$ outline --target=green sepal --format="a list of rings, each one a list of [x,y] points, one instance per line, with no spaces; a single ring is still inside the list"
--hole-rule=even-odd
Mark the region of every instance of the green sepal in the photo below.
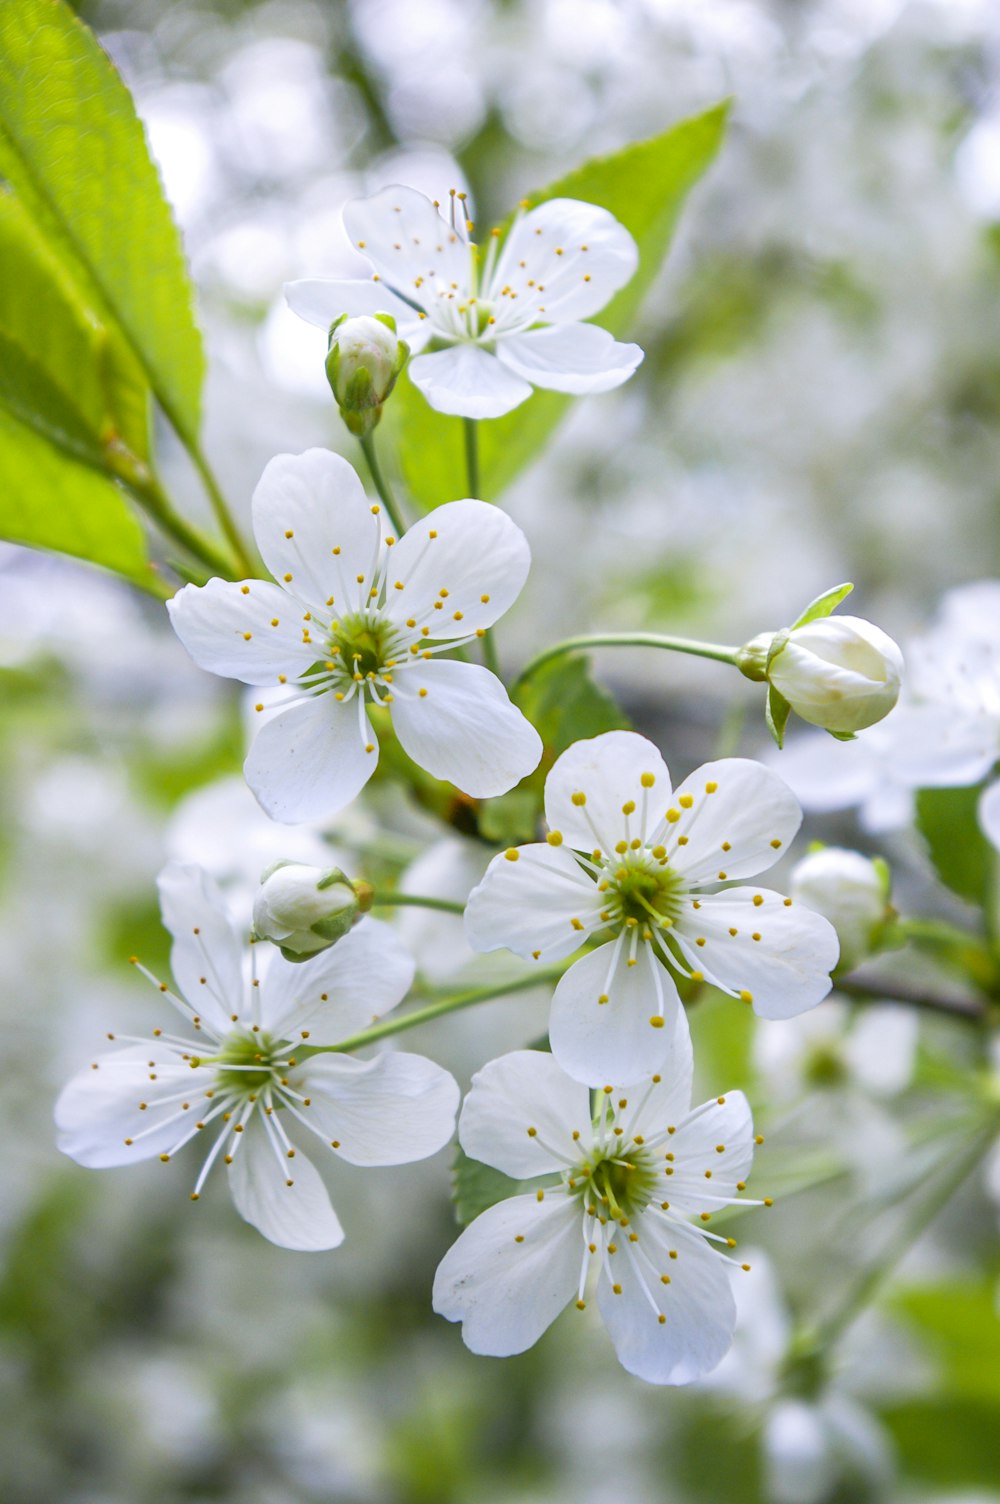
[[[840,732],[831,730],[828,728],[824,728],[833,738],[843,742],[849,742],[857,739],[857,733],[853,732]]]
[[[552,1177],[542,1177],[527,1181],[519,1181],[492,1167],[472,1159],[458,1146],[452,1166],[451,1187],[456,1220],[465,1227],[488,1208],[511,1197],[531,1192]]]
[[[765,705],[765,719],[769,731],[779,749],[783,748],[784,733],[791,710],[791,705],[772,684],[769,684]]]
[[[853,583],[844,583],[825,592],[813,600],[793,624],[793,630],[815,620],[821,619],[829,616],[854,588]]]

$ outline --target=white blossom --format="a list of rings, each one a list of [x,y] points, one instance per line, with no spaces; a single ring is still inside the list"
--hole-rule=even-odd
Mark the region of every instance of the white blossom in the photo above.
[[[632,732],[616,731],[572,745],[554,764],[545,786],[547,841],[509,850],[495,858],[468,902],[465,928],[472,944],[483,951],[505,946],[527,959],[548,963],[569,956],[593,934],[608,937],[573,963],[555,987],[549,1031],[553,1051],[566,1072],[586,1084],[636,1080],[651,1067],[666,1069],[680,1001],[672,973],[709,983],[753,1006],[763,1018],[787,1018],[815,1005],[827,994],[838,952],[835,932],[825,919],[771,889],[740,886],[719,890],[718,884],[750,876],[776,862],[802,821],[799,806],[778,775],[747,759],[726,759],[706,764],[672,791],[668,769],[653,743]]]
[[[839,964],[844,970],[854,968],[871,953],[889,917],[889,872],[884,862],[876,862],[858,852],[834,847],[823,847],[809,853],[796,864],[790,879],[790,896],[827,918],[837,931],[840,948]]]
[[[276,943],[287,960],[300,960],[324,949],[344,937],[370,907],[373,891],[368,883],[353,884],[338,867],[321,868],[280,860],[263,873],[253,906],[253,926],[256,937]]]
[[[497,418],[517,407],[538,387],[579,395],[607,391],[626,381],[644,357],[638,345],[617,343],[607,331],[588,322],[633,275],[639,257],[633,237],[606,209],[569,199],[555,199],[518,213],[505,237],[490,235],[485,254],[467,238],[473,227],[465,218],[464,196],[452,195],[450,222],[439,213],[437,205],[412,188],[391,185],[369,198],[347,203],[343,219],[350,241],[374,267],[371,281],[297,281],[285,287],[289,305],[303,318],[326,329],[341,315],[389,313],[413,353],[408,374],[434,409],[471,418]]]
[[[502,794],[535,767],[541,754],[541,740],[492,673],[476,664],[436,657],[481,636],[517,599],[531,560],[522,531],[499,509],[472,498],[446,503],[397,539],[383,531],[381,507],[369,504],[357,475],[343,458],[316,448],[299,456],[277,456],[266,468],[253,498],[254,531],[263,559],[277,583],[254,580],[186,586],[167,604],[175,630],[197,663],[213,672],[259,686],[285,686],[284,708],[259,729],[244,766],[247,782],[270,817],[288,823],[324,818],[354,800],[375,770],[378,748],[365,703],[391,707],[395,733],[408,756],[438,778],[450,780],[475,798]]]
[[[250,965],[215,883],[199,868],[170,864],[158,881],[164,921],[173,936],[171,963],[177,991],[156,984],[185,1020],[186,1034],[159,1029],[149,1038],[108,1035],[120,1048],[97,1057],[63,1088],[55,1109],[61,1150],[91,1169],[120,1166],[156,1157],[167,1163],[188,1142],[203,1135],[211,1142],[190,1195],[197,1201],[213,1166],[222,1158],[237,1211],[271,1242],[296,1250],[332,1249],[343,1240],[343,1231],[318,1172],[297,1143],[312,1138],[351,1164],[369,1166],[407,1163],[437,1152],[451,1137],[459,1093],[452,1076],[421,1056],[393,1052],[365,1060],[337,1053],[309,1055],[309,1049],[346,1040],[398,1005],[412,981],[413,963],[390,928],[370,919],[321,956],[295,966],[267,948],[261,976],[255,975],[255,947],[250,946]]]
[[[686,1020],[677,1018],[671,1075],[649,1074],[628,1088],[607,1086],[595,1094],[566,1075],[552,1055],[520,1050],[490,1062],[475,1076],[460,1117],[459,1136],[465,1153],[519,1180],[547,1177],[543,1185],[489,1207],[464,1231],[438,1268],[433,1291],[433,1309],[450,1320],[462,1322],[464,1343],[475,1353],[510,1356],[532,1346],[571,1300],[583,1310],[591,1283],[620,1362],[628,1371],[656,1384],[683,1384],[700,1377],[720,1362],[732,1340],[736,1311],[724,1247],[736,1245],[707,1226],[713,1212],[732,1203],[742,1189],[753,1157],[754,1138],[749,1106],[737,1091],[691,1109],[692,1054]]]
[[[904,661],[897,644],[880,629],[864,619],[843,615],[829,615],[793,628],[767,664],[767,677],[800,718],[834,733],[851,734],[880,721],[894,708],[899,696]]]

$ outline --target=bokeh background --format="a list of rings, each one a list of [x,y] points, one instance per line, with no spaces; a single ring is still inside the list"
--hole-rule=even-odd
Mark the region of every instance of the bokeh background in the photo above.
[[[126,957],[167,967],[152,882],[167,856],[204,861],[242,903],[269,859],[334,849],[356,868],[393,873],[422,858],[413,887],[474,881],[488,854],[439,831],[389,790],[323,835],[270,828],[238,779],[245,730],[236,687],[197,672],[152,604],[83,566],[7,547],[0,552],[0,1017],[0,1495],[7,1504],[367,1504],[583,1504],[620,1495],[641,1504],[856,1504],[987,1504],[1000,1498],[1000,1350],[997,1215],[981,1131],[965,1089],[989,1067],[974,1029],[893,1006],[854,1014],[834,1000],[804,1022],[766,1027],[707,1001],[692,1019],[706,1092],[744,1085],[769,1129],[754,1181],[779,1204],[740,1221],[741,1248],[755,1248],[737,1349],[715,1381],[691,1391],[655,1391],[621,1372],[602,1331],[570,1310],[534,1352],[506,1362],[473,1358],[428,1305],[433,1268],[454,1235],[447,1156],[400,1171],[334,1171],[330,1182],[349,1240],[333,1255],[284,1254],[238,1221],[223,1191],[189,1204],[189,1162],[89,1174],[55,1153],[50,1109],[60,1083],[118,1027],[144,1032],[155,1013]],[[206,447],[235,507],[247,516],[252,485],[272,453],[326,443],[352,454],[322,377],[323,338],[284,310],[284,279],[364,274],[339,224],[343,200],[397,180],[439,195],[467,186],[484,221],[575,164],[732,95],[732,126],[719,161],[693,195],[670,259],[633,333],[648,353],[638,376],[620,391],[579,404],[549,452],[504,499],[531,539],[536,566],[520,607],[501,624],[500,653],[514,667],[542,633],[645,626],[737,641],[792,617],[821,588],[851,577],[859,610],[906,640],[947,587],[1000,571],[1000,9],[985,0],[271,0],[96,0],[81,7],[132,87],[186,239],[211,356]],[[598,658],[598,673],[680,773],[724,749],[762,750],[755,694],[717,666],[626,654]],[[542,1033],[545,999],[527,996],[415,1032],[410,1042],[467,1078],[484,1059]],[[935,913],[946,903],[913,836],[894,835],[880,847],[846,815],[808,822],[807,832],[891,855],[903,906]],[[468,970],[459,925],[407,918],[407,931],[428,974]],[[164,454],[172,489],[195,515],[203,503],[181,457]],[[822,1359],[810,1351],[809,1327],[840,1319],[844,1338]]]

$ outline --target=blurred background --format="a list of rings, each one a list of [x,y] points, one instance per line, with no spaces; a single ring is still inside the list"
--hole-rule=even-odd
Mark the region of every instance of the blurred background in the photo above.
[[[653,1390],[619,1370],[603,1330],[568,1311],[534,1352],[505,1362],[474,1358],[428,1304],[432,1270],[455,1234],[446,1156],[402,1170],[330,1174],[348,1242],[331,1256],[282,1253],[240,1222],[221,1188],[190,1206],[190,1162],[90,1174],[56,1154],[50,1109],[59,1085],[118,1027],[141,1033],[157,1020],[127,956],[167,968],[152,882],[168,856],[203,861],[242,903],[270,859],[323,852],[323,835],[271,828],[238,778],[245,729],[236,687],[195,670],[155,605],[83,566],[5,546],[0,551],[0,940],[3,968],[0,1079],[0,1495],[6,1504],[339,1504],[489,1501],[783,1504],[987,1504],[1000,1498],[997,1174],[964,1088],[991,1068],[970,1026],[891,1006],[852,1013],[839,1000],[792,1024],[765,1026],[708,1000],[691,1017],[705,1094],[743,1085],[769,1133],[753,1179],[778,1205],[743,1217],[737,1235],[753,1269],[738,1289],[745,1313],[734,1353],[713,1381],[686,1391]],[[365,275],[339,223],[344,200],[400,180],[436,196],[464,186],[491,223],[536,184],[732,95],[732,128],[719,160],[692,196],[669,262],[633,332],[647,360],[624,389],[578,404],[549,452],[504,499],[531,539],[536,566],[520,606],[502,622],[500,653],[514,667],[545,633],[648,627],[741,642],[842,578],[856,581],[855,609],[906,641],[948,587],[1000,571],[1000,11],[991,0],[271,0],[98,0],[80,7],[132,87],[186,240],[211,356],[206,447],[235,507],[246,518],[253,485],[271,454],[325,443],[355,457],[324,383],[324,337],[286,312],[280,286],[290,277]],[[680,775],[720,750],[763,751],[756,693],[716,666],[619,653],[598,658],[597,672]],[[441,832],[387,791],[325,834],[347,865],[394,872],[423,856],[415,887],[477,875],[489,853],[457,842],[424,855]],[[467,1078],[484,1060],[541,1034],[546,999],[526,996],[415,1031],[410,1042]],[[908,912],[947,906],[912,835],[876,842],[845,813],[807,822],[807,833],[890,855]],[[406,929],[427,972],[468,968],[458,922],[414,923]],[[180,454],[163,458],[174,493],[196,514],[203,502]],[[843,1333],[830,1353],[814,1353],[808,1331],[822,1317]]]

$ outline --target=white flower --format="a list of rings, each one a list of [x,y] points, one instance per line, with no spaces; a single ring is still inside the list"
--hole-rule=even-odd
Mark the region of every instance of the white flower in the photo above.
[[[889,873],[884,863],[877,863],[858,852],[834,847],[825,847],[809,853],[793,869],[790,880],[791,896],[825,917],[836,929],[840,946],[840,967],[852,970],[870,954],[889,916]]]
[[[548,963],[570,955],[593,933],[610,930],[611,937],[573,963],[556,986],[550,1022],[550,1042],[559,1062],[575,1079],[597,1086],[610,1079],[628,1082],[667,1064],[680,1002],[671,972],[709,983],[747,1002],[766,1018],[787,1018],[815,1005],[827,994],[838,952],[835,932],[826,920],[770,889],[737,887],[711,892],[720,883],[748,876],[772,865],[797,831],[802,815],[794,798],[778,776],[748,759],[727,759],[702,766],[672,792],[668,770],[655,746],[636,733],[617,731],[574,744],[555,762],[545,785],[547,840],[497,856],[466,907],[466,932],[477,950],[507,947],[525,958]]]
[[[352,433],[364,437],[380,419],[382,406],[390,394],[408,355],[408,346],[397,338],[393,319],[387,314],[376,316],[344,317],[331,329],[326,368],[331,388],[345,422]]]
[[[373,891],[367,883],[353,884],[338,867],[321,868],[280,860],[264,873],[253,905],[253,924],[256,937],[276,943],[287,961],[301,960],[324,949],[344,937],[371,906]]]
[[[435,655],[480,637],[517,599],[531,560],[524,535],[501,510],[473,499],[448,502],[397,540],[382,533],[380,507],[369,504],[357,475],[342,457],[316,448],[299,456],[277,456],[266,468],[253,498],[254,533],[266,565],[279,583],[210,581],[203,587],[186,586],[167,604],[174,627],[193,658],[205,669],[259,686],[288,686],[287,707],[261,727],[243,766],[250,787],[270,817],[288,823],[324,818],[353,800],[376,769],[377,742],[365,709],[366,699],[392,707],[394,730],[405,751],[423,768],[478,798],[501,794],[536,767],[542,742],[493,674],[481,666],[453,660],[437,661]]]
[[[698,1378],[719,1363],[731,1343],[736,1314],[726,1257],[710,1245],[735,1246],[706,1226],[712,1212],[731,1203],[743,1186],[752,1161],[754,1142],[749,1106],[740,1091],[691,1109],[692,1052],[685,1019],[678,1017],[670,1078],[654,1074],[627,1088],[606,1086],[592,1103],[589,1089],[567,1077],[550,1054],[527,1050],[504,1055],[477,1072],[460,1116],[459,1135],[465,1153],[519,1180],[552,1177],[545,1186],[488,1208],[466,1229],[436,1271],[433,1309],[450,1320],[462,1322],[465,1344],[476,1353],[510,1356],[533,1345],[572,1298],[582,1310],[592,1271],[599,1271],[597,1302],[623,1367],[652,1383],[679,1384]]]
[[[829,615],[790,629],[786,639],[767,663],[767,678],[803,720],[839,734],[851,734],[883,719],[894,707],[899,697],[903,665],[902,654],[893,640],[879,628],[864,619],[848,616]]]
[[[421,1056],[393,1053],[366,1061],[339,1054],[301,1055],[316,1045],[333,1044],[363,1029],[399,1003],[412,981],[413,963],[389,928],[370,919],[328,952],[299,966],[286,963],[275,951],[266,950],[267,970],[254,977],[213,880],[200,869],[172,864],[162,872],[159,883],[164,921],[174,937],[171,959],[177,995],[158,985],[186,1020],[188,1035],[157,1030],[151,1039],[129,1038],[126,1048],[98,1057],[65,1087],[55,1107],[60,1149],[85,1166],[102,1169],[156,1157],[168,1162],[187,1142],[203,1134],[213,1141],[195,1182],[191,1197],[198,1200],[210,1169],[222,1157],[237,1210],[269,1240],[288,1249],[315,1250],[338,1246],[344,1235],[319,1174],[295,1143],[309,1134],[353,1165],[387,1165],[411,1162],[437,1152],[451,1137],[459,1093],[452,1076]]]
[[[587,323],[634,274],[639,256],[632,236],[606,209],[569,199],[552,200],[516,217],[504,240],[492,235],[484,258],[468,238],[463,206],[452,196],[450,223],[439,214],[438,206],[410,187],[390,186],[371,197],[346,204],[343,220],[351,241],[374,266],[372,281],[297,281],[286,286],[287,301],[298,315],[326,329],[341,315],[389,313],[416,357],[409,366],[410,377],[434,409],[471,418],[498,418],[525,401],[533,386],[574,394],[605,392],[625,382],[644,356],[637,345],[617,343],[605,329]]]

